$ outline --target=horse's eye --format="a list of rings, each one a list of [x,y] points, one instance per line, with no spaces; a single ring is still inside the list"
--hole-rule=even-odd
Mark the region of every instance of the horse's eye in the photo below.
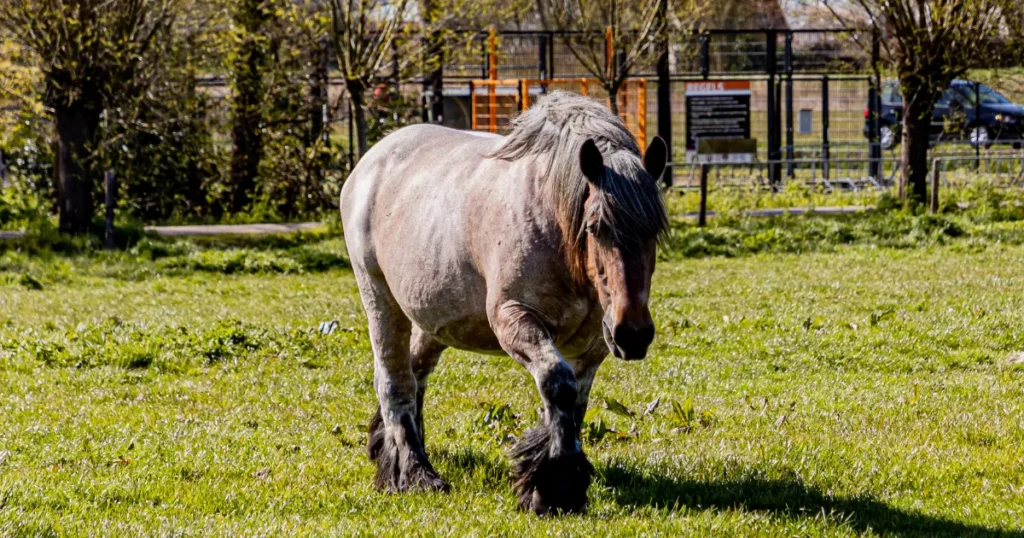
[[[591,235],[595,235],[597,230],[596,229],[596,225],[592,223],[587,223],[585,227],[585,230],[587,234]]]

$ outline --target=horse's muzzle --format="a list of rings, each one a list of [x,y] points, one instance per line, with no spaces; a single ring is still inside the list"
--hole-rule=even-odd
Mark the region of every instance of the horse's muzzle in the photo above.
[[[605,319],[602,323],[603,333],[606,344],[613,355],[618,358],[625,360],[640,360],[645,358],[649,346],[653,340],[655,332],[654,324],[646,324],[638,326],[624,323],[616,325],[613,330]]]

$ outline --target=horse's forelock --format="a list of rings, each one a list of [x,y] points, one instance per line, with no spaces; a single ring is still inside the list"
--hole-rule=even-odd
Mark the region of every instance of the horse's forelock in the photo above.
[[[668,229],[668,220],[661,193],[656,183],[643,169],[638,145],[632,135],[621,121],[598,101],[565,92],[554,92],[541,98],[536,105],[525,111],[513,120],[511,133],[491,157],[514,160],[533,155],[546,157],[547,169],[544,174],[545,187],[555,203],[557,220],[563,233],[562,246],[570,272],[579,283],[586,282],[586,245],[584,225],[589,186],[579,166],[580,147],[588,139],[593,139],[601,151],[605,164],[615,174],[605,173],[598,186],[605,196],[591,205],[590,211],[597,212],[600,224],[622,245],[638,245],[650,240],[663,238]]]

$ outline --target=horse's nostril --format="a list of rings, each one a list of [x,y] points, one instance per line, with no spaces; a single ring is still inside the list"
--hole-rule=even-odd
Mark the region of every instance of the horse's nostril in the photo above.
[[[613,336],[615,344],[631,356],[641,357],[645,355],[647,348],[653,340],[655,332],[654,324],[644,324],[638,326],[630,324],[624,323],[616,326],[613,332]]]
[[[638,337],[640,341],[642,341],[645,346],[649,346],[653,340],[655,335],[655,328],[653,324],[645,324],[638,329]]]

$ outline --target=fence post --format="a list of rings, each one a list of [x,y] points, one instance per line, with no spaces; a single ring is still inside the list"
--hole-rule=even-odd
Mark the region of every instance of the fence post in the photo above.
[[[658,86],[657,91],[657,130],[667,147],[667,163],[661,179],[666,188],[671,187],[673,183],[673,176],[672,123],[671,86],[669,58],[670,47],[669,34],[666,19],[668,8],[668,0],[660,0],[659,7],[663,28],[659,43],[660,50],[657,65]]]
[[[106,220],[105,227],[105,244],[107,249],[113,249],[115,245],[114,236],[114,213],[116,186],[115,183],[115,174],[113,170],[107,170],[105,173],[105,216]]]
[[[353,169],[355,164],[354,159],[354,108],[352,102],[351,96],[349,96],[348,103],[348,158],[349,174]]]
[[[784,65],[786,78],[785,91],[785,98],[786,118],[785,122],[786,140],[787,177],[792,178],[795,176],[793,160],[795,157],[794,139],[793,92],[793,66],[792,47],[793,35],[792,31],[786,31],[785,38]]]
[[[545,80],[549,78],[548,71],[547,35],[540,35],[538,38],[538,65],[539,67],[538,72],[540,80]]]
[[[709,75],[709,44],[710,36],[706,33],[702,33],[699,35],[700,55],[700,70],[702,79],[707,79]]]
[[[472,80],[469,84],[470,92],[470,99],[471,103],[470,110],[470,126],[471,130],[477,130],[478,128],[476,86]]]
[[[489,78],[491,82],[488,86],[489,133],[497,133],[497,96],[496,92],[497,68],[497,32],[495,28],[491,26],[488,41],[488,56]]]
[[[0,188],[6,188],[9,186],[8,181],[8,174],[7,167],[2,149],[0,149]]]
[[[488,51],[489,39],[485,40],[481,38],[481,79],[489,78],[489,72],[490,56]]]
[[[781,147],[778,105],[776,82],[777,64],[776,50],[777,40],[777,34],[775,30],[769,30],[765,32],[766,40],[765,59],[768,78],[767,99],[768,146],[767,151],[768,161],[769,183],[774,187],[780,183],[781,177]]]
[[[931,182],[930,205],[930,211],[934,214],[938,212],[939,206],[939,185],[940,181],[939,158],[932,159],[932,175]]]
[[[707,163],[702,163],[700,168],[699,191],[698,227],[705,227],[707,218],[707,196],[709,173],[710,165]]]
[[[879,68],[880,54],[880,35],[876,28],[872,30],[872,45],[871,54],[872,70],[874,75],[871,79],[871,91],[869,91],[869,107],[871,134],[869,142],[869,176],[875,178],[880,181],[883,173],[881,161],[883,154],[880,137],[881,91],[881,77]]]
[[[980,82],[974,81],[975,99],[975,116],[974,116],[976,144],[975,145],[975,173],[979,172],[980,168],[980,150],[981,146],[980,141],[980,131],[981,127],[980,120],[981,115],[980,104],[981,99],[980,92]]]
[[[647,145],[647,80],[642,78],[636,81],[637,87],[637,101],[636,105],[637,109],[637,140],[642,154],[646,151]]]
[[[547,32],[548,48],[548,59],[547,63],[549,72],[548,74],[548,78],[551,79],[555,78],[556,74],[555,68],[554,53],[555,45],[554,36],[553,32]]]
[[[443,78],[445,58],[445,46],[443,42],[443,37],[440,31],[434,31],[431,36],[431,43],[430,47],[431,55],[435,64],[430,74],[431,96],[431,122],[440,124],[443,123],[444,105],[443,95],[444,85]]]
[[[821,114],[822,124],[822,173],[824,181],[829,181],[830,161],[829,132],[829,80],[828,75],[822,75],[821,86],[821,102],[822,110]]]

